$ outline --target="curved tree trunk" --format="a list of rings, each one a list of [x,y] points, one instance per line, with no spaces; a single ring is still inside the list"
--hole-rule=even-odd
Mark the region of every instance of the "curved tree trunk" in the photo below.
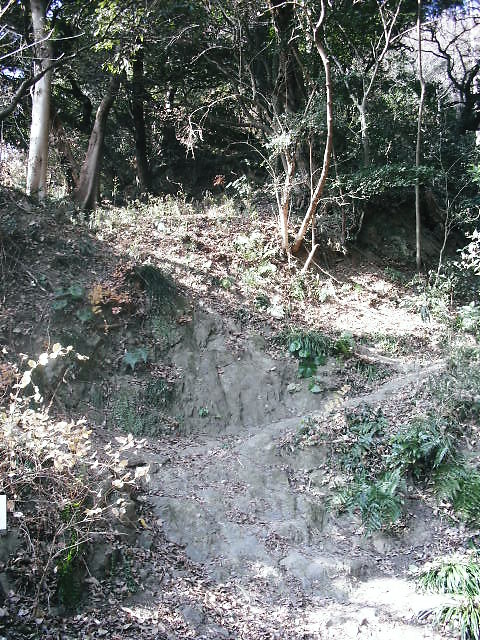
[[[326,104],[327,132],[321,176],[311,197],[309,206],[295,239],[292,250],[295,254],[300,248],[310,223],[314,217],[325,185],[328,174],[333,143],[333,116],[332,89],[330,71],[330,62],[323,44],[320,33],[323,23],[325,15],[325,7],[324,0],[322,0],[321,6],[322,6],[320,17],[314,29],[314,41],[318,52],[321,58],[325,74]]]
[[[48,158],[49,138],[51,82],[52,71],[47,71],[35,84],[32,93],[32,112],[26,188],[27,194],[37,197],[41,200],[45,199],[47,188],[46,189]],[[43,0],[31,0],[31,9],[35,46],[36,60],[35,64],[34,75],[42,72],[51,64],[52,52],[46,29],[45,16],[45,8]]]
[[[110,110],[115,100],[120,84],[120,77],[117,75],[111,77],[107,91],[97,111],[85,159],[81,169],[77,188],[74,194],[74,199],[80,208],[87,211],[95,209],[97,203],[99,184],[99,178],[103,153],[103,146],[105,135],[107,119]]]

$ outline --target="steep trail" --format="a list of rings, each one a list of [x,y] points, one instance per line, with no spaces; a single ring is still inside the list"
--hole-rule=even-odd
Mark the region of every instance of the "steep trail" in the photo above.
[[[184,547],[188,557],[200,566],[215,584],[228,584],[231,590],[255,605],[262,612],[241,631],[241,618],[232,636],[231,627],[219,632],[217,624],[210,623],[201,606],[188,609],[187,620],[194,638],[388,638],[439,638],[431,627],[415,624],[415,616],[435,601],[433,597],[419,595],[407,579],[408,568],[425,557],[426,548],[441,547],[449,533],[428,508],[410,499],[406,506],[411,516],[407,532],[390,536],[379,534],[367,539],[361,535],[359,521],[351,517],[331,515],[326,506],[330,490],[328,472],[328,445],[290,450],[281,447],[282,441],[300,426],[300,419],[296,417],[253,427],[237,426],[218,433],[193,433],[176,439],[168,445],[151,443],[150,457],[153,471],[148,499],[168,540]],[[337,392],[329,391],[322,398],[324,413],[340,403],[350,407],[363,403],[375,404],[405,388],[413,395],[424,379],[442,369],[442,362],[426,367],[406,366],[403,374],[386,382],[371,393],[343,400]]]

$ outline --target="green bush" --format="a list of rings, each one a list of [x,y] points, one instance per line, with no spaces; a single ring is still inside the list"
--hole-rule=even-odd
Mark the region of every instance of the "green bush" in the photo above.
[[[370,407],[366,405],[353,412],[347,413],[347,438],[342,448],[341,459],[342,466],[346,471],[354,473],[364,473],[370,476],[376,471],[383,466],[378,455],[381,451],[378,446],[383,443],[387,422],[380,411],[375,411]]]
[[[435,491],[438,498],[449,501],[455,510],[469,523],[477,525],[480,521],[480,473],[475,469],[459,461],[449,464],[443,465],[437,469],[433,476],[433,482]]]
[[[331,350],[331,339],[323,334],[313,331],[308,332],[293,332],[288,335],[287,340],[288,348],[289,352],[299,360],[298,373],[299,377],[304,378],[312,377],[317,372],[317,367],[325,364],[327,357]]]
[[[398,520],[402,513],[403,499],[399,491],[402,481],[399,469],[386,473],[376,480],[371,480],[364,476],[358,476],[346,487],[337,492],[330,504],[340,512],[360,513],[365,532],[369,534],[390,526]]]
[[[456,455],[456,447],[449,422],[440,418],[430,417],[425,419],[418,418],[410,424],[403,427],[391,440],[391,452],[389,461],[392,466],[398,468],[403,473],[410,473],[417,479],[428,477],[432,471],[439,468],[443,463],[455,459]]]

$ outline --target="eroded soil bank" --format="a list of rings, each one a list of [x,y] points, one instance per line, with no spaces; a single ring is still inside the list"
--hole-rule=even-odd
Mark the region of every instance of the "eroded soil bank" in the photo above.
[[[445,367],[445,330],[433,319],[423,321],[417,297],[375,264],[340,263],[335,276],[298,282],[269,252],[271,269],[252,275],[252,269],[264,266],[263,254],[253,263],[237,253],[227,228],[216,220],[216,239],[201,221],[163,232],[135,221],[120,232],[113,225],[95,234],[63,222],[60,240],[55,217],[49,220],[41,215],[27,215],[8,253],[9,278],[5,278],[0,323],[6,366],[15,354],[38,354],[54,343],[69,344],[89,359],[72,368],[45,369],[41,381],[55,415],[87,416],[96,446],[133,434],[133,445],[125,454],[127,470],[148,469],[149,481],[129,501],[113,563],[111,551],[97,541],[100,552],[91,556],[81,609],[73,614],[58,607],[19,628],[15,584],[3,571],[0,634],[7,638],[44,637],[209,639],[440,638],[440,632],[418,619],[418,613],[434,605],[435,598],[415,592],[410,569],[451,550],[465,547],[475,533],[443,515],[434,502],[406,487],[401,520],[390,530],[367,535],[358,514],[338,514],[329,503],[342,480],[337,451],[345,440],[345,412],[366,405],[385,414],[391,434],[414,415],[428,410],[431,385]],[[315,366],[315,376],[300,378],[298,351],[289,352],[288,334],[295,330],[320,332],[332,348]],[[250,233],[250,221],[241,219],[239,232]],[[136,241],[135,254],[124,259]]]

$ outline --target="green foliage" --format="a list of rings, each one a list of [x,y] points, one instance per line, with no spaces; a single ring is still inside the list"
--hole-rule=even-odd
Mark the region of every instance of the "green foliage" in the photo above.
[[[435,170],[431,167],[422,166],[417,169],[413,165],[409,165],[404,163],[392,163],[381,166],[364,169],[351,174],[340,176],[333,186],[342,189],[343,193],[347,193],[353,195],[358,198],[371,198],[389,191],[414,187],[417,176],[422,183],[428,182],[435,174]]]
[[[341,457],[342,466],[347,472],[356,474],[360,473],[370,477],[379,470],[379,463],[378,456],[379,446],[383,444],[387,422],[380,410],[375,411],[366,404],[358,410],[347,414],[347,423],[348,431],[346,435],[346,440],[342,448]]]
[[[378,380],[382,380],[387,376],[386,372],[377,365],[373,363],[369,363],[362,360],[359,360],[355,365],[355,369],[368,383],[372,383]]]
[[[234,241],[234,246],[237,252],[243,259],[245,261],[250,263],[259,261],[267,257],[272,254],[264,247],[264,237],[260,232],[254,231],[249,236],[245,235],[238,235]]]
[[[444,626],[453,625],[459,630],[461,640],[477,640],[480,635],[480,604],[478,599],[471,598],[457,604],[446,605],[438,609],[435,613],[436,622]]]
[[[446,371],[436,379],[432,390],[438,400],[438,404],[442,407],[442,411],[460,419],[468,416],[473,417],[477,416],[480,410],[480,350],[478,346],[459,344],[452,347],[449,358],[448,367]]]
[[[390,457],[390,464],[405,473],[410,473],[417,479],[426,477],[445,463],[456,458],[456,445],[451,430],[450,423],[440,418],[430,417],[423,419],[419,418],[402,428],[392,439],[391,443],[392,449]]]
[[[68,609],[74,609],[80,604],[83,590],[83,575],[80,564],[80,552],[81,548],[78,542],[78,536],[76,530],[72,529],[70,537],[70,545],[63,553],[60,560],[57,564],[57,596],[59,601]]]
[[[459,328],[464,331],[472,334],[478,338],[480,338],[480,309],[473,301],[468,305],[464,306],[459,309],[457,321]]]
[[[419,586],[424,590],[454,596],[457,600],[451,603],[424,612],[421,617],[432,617],[436,623],[445,626],[452,626],[458,630],[462,640],[478,640],[480,633],[480,565],[476,554],[464,556],[457,555],[449,558],[444,558],[427,564],[418,572],[416,579]]]
[[[358,476],[346,487],[338,491],[331,501],[331,505],[336,508],[339,512],[360,513],[365,532],[369,534],[390,526],[398,520],[402,513],[403,499],[399,492],[402,482],[399,469],[385,473],[376,480],[369,479],[364,476]]]
[[[464,247],[461,253],[461,265],[463,269],[472,271],[476,276],[480,276],[480,231],[476,228],[471,234],[467,234],[467,236],[470,240],[466,247]]]
[[[126,352],[123,358],[123,363],[127,366],[125,367],[130,367],[132,372],[135,370],[135,366],[141,362],[146,364],[148,359],[148,351],[145,347],[141,347],[131,351]]]
[[[480,565],[476,555],[457,556],[457,555],[426,564],[418,573],[416,577],[417,583],[423,590],[431,592],[453,595],[465,595],[474,597],[480,594]]]
[[[437,469],[432,478],[436,494],[439,499],[447,500],[453,507],[468,523],[477,524],[480,522],[480,473],[475,469],[459,461],[443,465]]]
[[[317,372],[317,367],[325,364],[326,360],[331,348],[331,340],[325,335],[315,331],[305,332],[293,331],[285,335],[285,341],[288,346],[289,352],[297,358],[299,362],[298,371],[299,378],[308,378],[313,376]]]
[[[352,354],[355,346],[355,342],[353,336],[350,332],[343,332],[339,338],[335,342],[333,346],[333,352],[341,356],[348,357]]]
[[[151,264],[143,264],[134,268],[133,272],[135,277],[140,283],[146,292],[151,305],[157,308],[170,309],[174,307],[178,297],[176,288],[172,280],[159,269]]]
[[[60,288],[55,291],[55,299],[52,304],[52,308],[56,311],[60,311],[66,309],[74,303],[84,299],[85,291],[83,287],[77,284],[74,284],[66,289]]]
[[[157,378],[149,381],[144,390],[142,396],[145,403],[148,406],[160,407],[161,406],[166,407],[172,401],[174,393],[171,385],[161,378]]]
[[[173,389],[164,380],[153,380],[145,388],[132,392],[123,391],[119,392],[114,400],[112,408],[112,419],[114,423],[126,432],[138,436],[157,436],[166,430],[165,420],[162,414],[162,409],[168,406],[173,397]]]
[[[199,417],[203,418],[208,417],[209,413],[209,411],[207,407],[199,407],[198,412]]]

